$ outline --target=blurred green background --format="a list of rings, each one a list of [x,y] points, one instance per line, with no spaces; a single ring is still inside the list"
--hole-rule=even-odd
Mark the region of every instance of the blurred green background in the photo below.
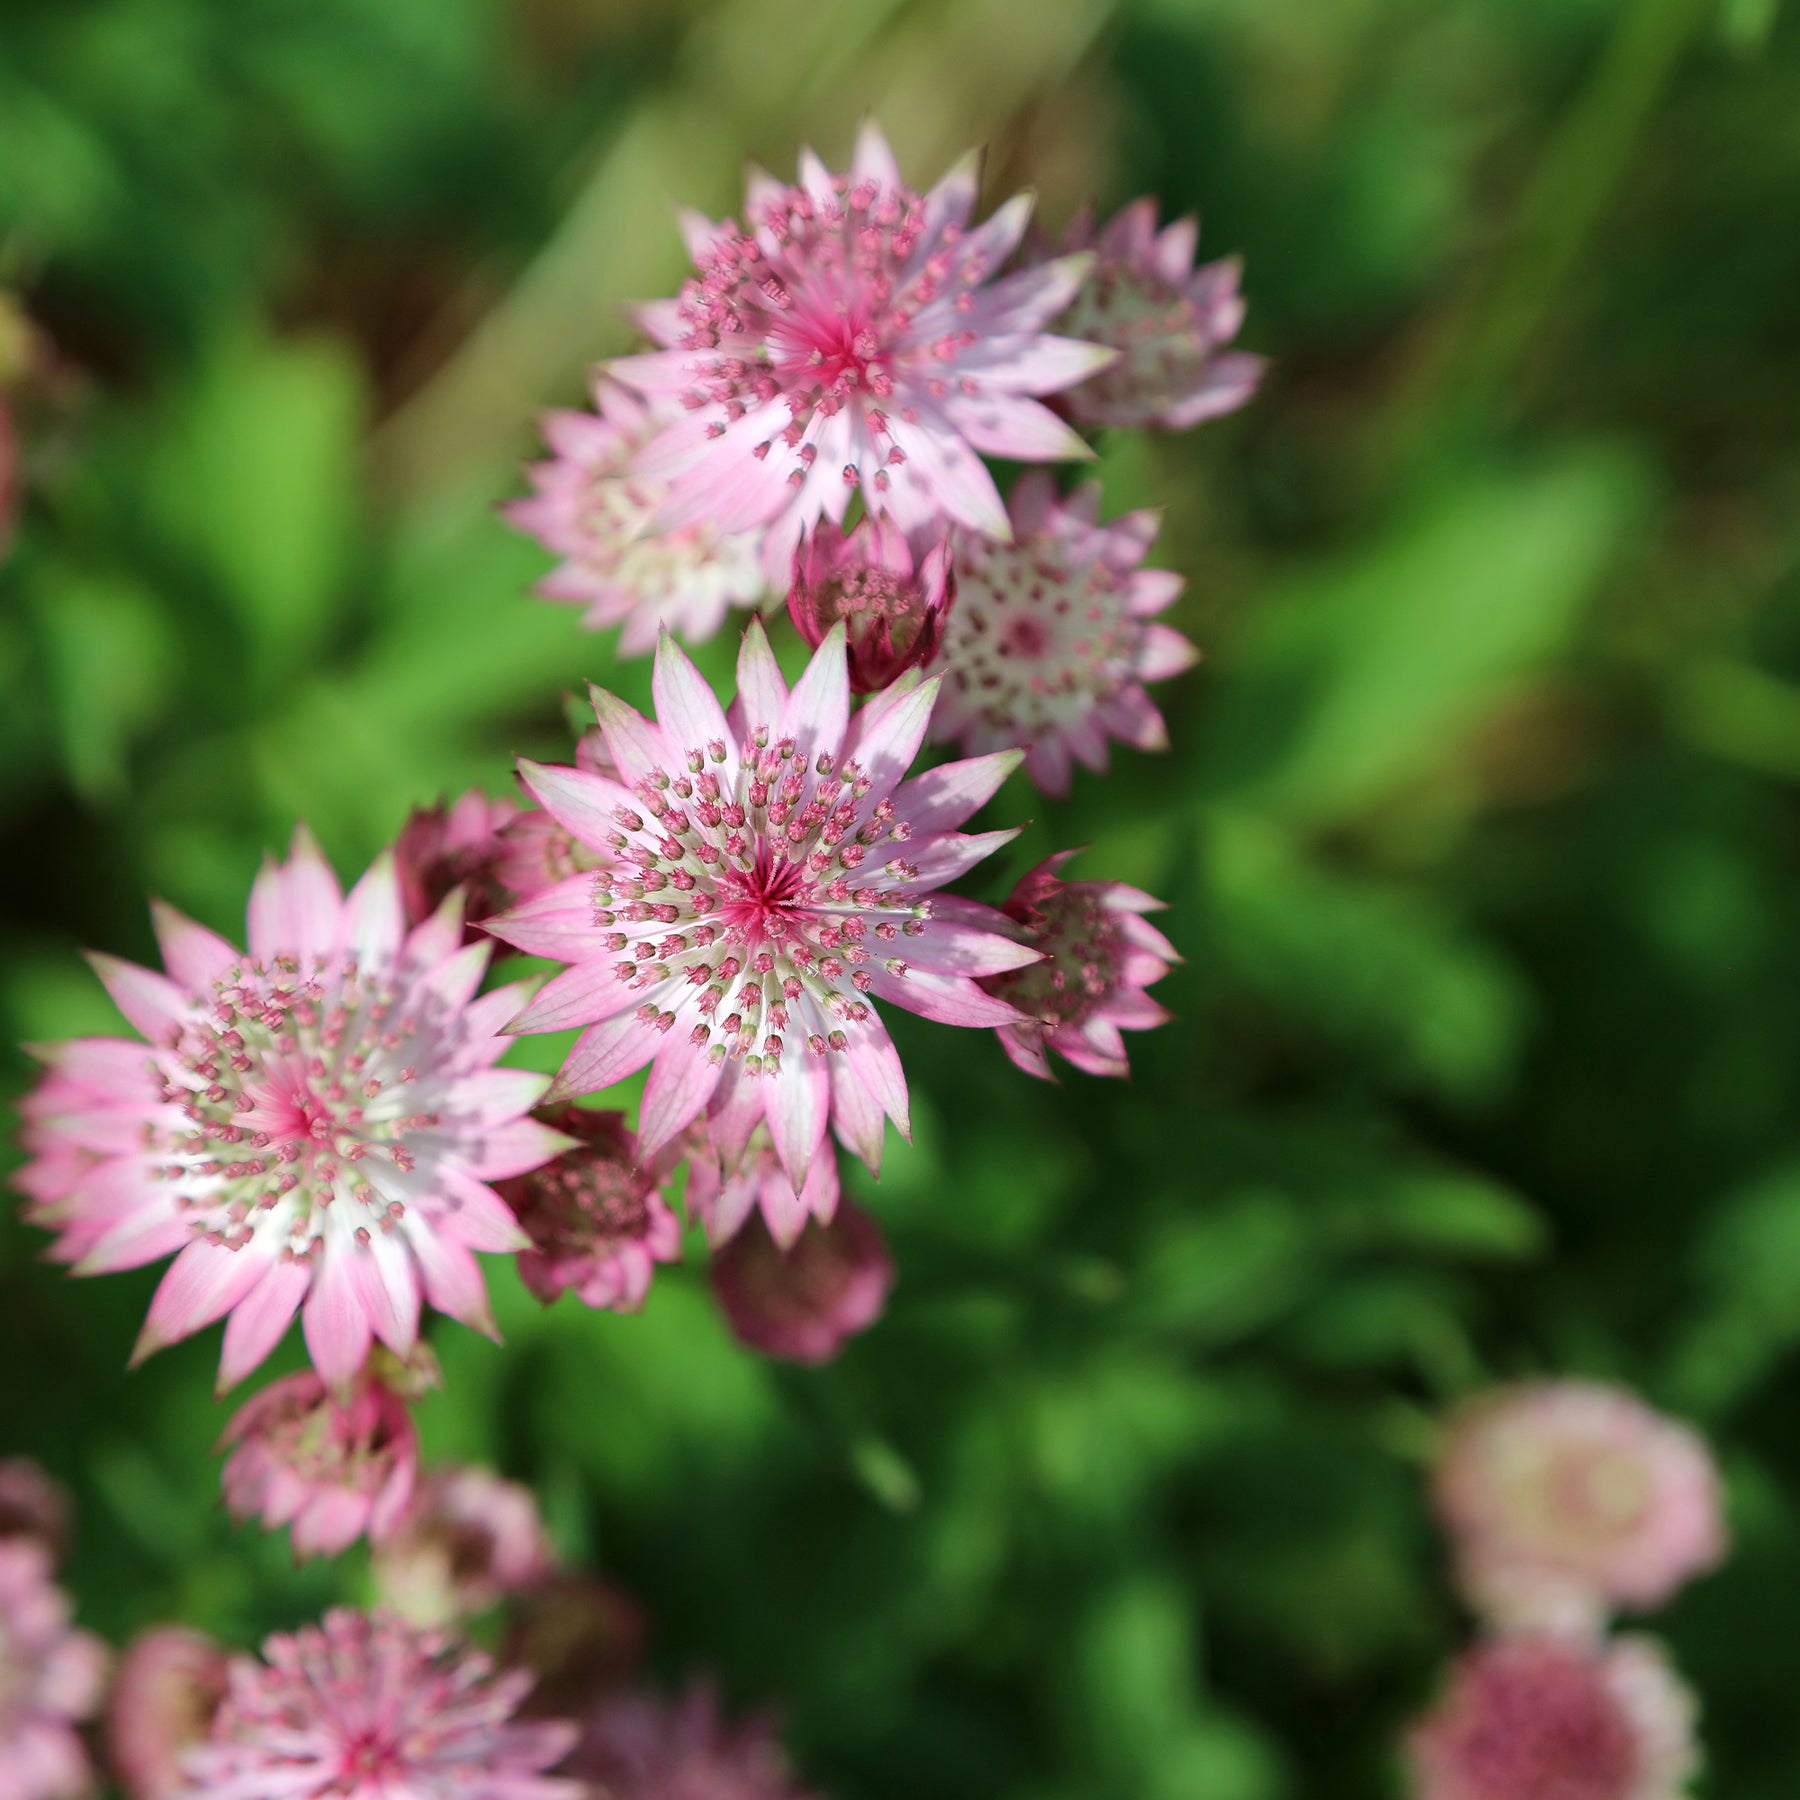
[[[1107,505],[1167,508],[1159,558],[1191,576],[1175,617],[1209,661],[1165,695],[1175,745],[1050,804],[1015,782],[992,812],[1029,826],[987,896],[1053,847],[1092,843],[1076,873],[1130,878],[1165,896],[1186,964],[1158,990],[1179,1022],[1134,1042],[1132,1082],[1027,1083],[986,1035],[898,1021],[919,1128],[872,1197],[902,1269],[889,1317],[828,1370],[792,1372],[734,1348],[694,1267],[662,1275],[641,1318],[541,1309],[497,1270],[506,1352],[452,1328],[425,1429],[438,1455],[481,1456],[539,1488],[559,1541],[649,1604],[658,1669],[716,1668],[734,1699],[778,1701],[800,1762],[838,1800],[1361,1800],[1398,1791],[1391,1741],[1463,1634],[1420,1492],[1436,1414],[1459,1393],[1521,1371],[1614,1375],[1704,1424],[1728,1466],[1737,1553],[1660,1622],[1704,1701],[1712,1795],[1775,1800],[1800,1783],[1791,1612],[1800,1583],[1800,56],[1800,11],[1771,0],[667,0],[10,0],[0,10],[0,274],[55,349],[21,399],[31,493],[0,583],[0,1041],[111,1027],[78,945],[149,957],[146,889],[235,932],[257,858],[303,815],[351,876],[421,801],[507,780],[512,752],[567,756],[563,693],[594,677],[640,697],[649,673],[525,592],[547,559],[499,522],[542,405],[579,397],[584,363],[628,345],[618,302],[672,290],[683,266],[669,203],[733,210],[746,156],[786,169],[804,139],[835,160],[872,108],[921,183],[970,141],[989,144],[987,203],[1029,182],[1054,226],[1088,195],[1202,209],[1204,250],[1245,254],[1249,346],[1276,365],[1248,412],[1185,437],[1105,445]],[[241,1641],[360,1588],[358,1564],[292,1571],[283,1541],[229,1528],[217,1501],[215,1333],[124,1373],[153,1274],[69,1284],[10,1212],[0,1227],[0,1451],[39,1456],[80,1495],[73,1583],[84,1620],[114,1636],[172,1615]]]

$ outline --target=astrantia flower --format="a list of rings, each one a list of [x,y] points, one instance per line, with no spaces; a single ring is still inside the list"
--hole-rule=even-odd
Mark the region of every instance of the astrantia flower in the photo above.
[[[732,1331],[741,1341],[772,1356],[810,1365],[834,1359],[847,1339],[867,1329],[881,1316],[894,1278],[893,1264],[877,1225],[867,1213],[848,1201],[839,1204],[829,1225],[812,1219],[785,1251],[774,1240],[758,1215],[753,1215],[712,1260],[714,1290]]]
[[[544,1773],[566,1755],[576,1731],[563,1723],[517,1721],[514,1716],[531,1682],[525,1673],[496,1674],[489,1658],[436,1631],[415,1629],[390,1616],[337,1609],[319,1626],[268,1638],[261,1662],[243,1657],[232,1662],[229,1690],[205,1744],[186,1753],[182,1800],[448,1800],[582,1800],[582,1785]]]
[[[54,1561],[59,1560],[69,1533],[70,1506],[66,1491],[33,1462],[24,1458],[0,1459],[0,1540],[23,1539],[40,1542]]]
[[[723,1160],[703,1131],[691,1157],[685,1194],[687,1206],[702,1224],[714,1249],[733,1238],[753,1211],[757,1208],[777,1245],[784,1249],[792,1245],[810,1217],[829,1224],[839,1204],[840,1186],[836,1155],[829,1145],[820,1147],[798,1190],[784,1168],[766,1126],[758,1124],[741,1154]]]
[[[1148,750],[1167,748],[1166,729],[1143,684],[1172,676],[1194,663],[1198,653],[1185,638],[1153,617],[1171,604],[1185,585],[1179,574],[1139,566],[1157,530],[1157,515],[1138,511],[1101,526],[1097,483],[1062,501],[1048,472],[1034,470],[1017,481],[1010,500],[1015,536],[1010,544],[964,535],[957,546],[958,599],[933,669],[944,676],[944,692],[933,721],[933,737],[976,753],[1015,746],[1025,749],[1027,772],[1049,794],[1068,790],[1071,757],[1100,772],[1107,768],[1109,736]]]
[[[1594,1648],[1526,1637],[1500,1640],[1477,1647],[1459,1661],[1439,1708],[1416,1729],[1409,1746],[1414,1800],[1679,1800],[1696,1765],[1693,1700],[1654,1644],[1631,1638]]]
[[[668,495],[668,483],[636,467],[640,451],[678,418],[680,408],[665,400],[651,407],[616,383],[601,378],[594,387],[596,412],[558,411],[547,415],[543,428],[554,457],[529,469],[534,493],[505,507],[507,517],[565,560],[538,585],[545,596],[586,606],[583,622],[594,629],[621,623],[620,653],[637,656],[654,648],[659,630],[665,627],[692,644],[714,636],[730,608],[754,606],[768,588],[759,556],[763,534],[756,530],[722,530],[707,517],[695,516],[676,526],[649,528]]]
[[[373,1563],[378,1589],[386,1603],[417,1624],[436,1625],[486,1610],[508,1594],[532,1587],[550,1574],[554,1559],[532,1491],[479,1466],[449,1466],[432,1471],[420,1486],[401,1529],[376,1547]]]
[[[586,844],[617,859],[616,871],[572,878],[488,924],[490,930],[521,949],[569,964],[512,1023],[527,1032],[586,1026],[553,1090],[564,1096],[603,1089],[650,1063],[639,1124],[640,1152],[651,1157],[705,1110],[720,1155],[735,1158],[764,1118],[790,1180],[803,1184],[831,1119],[847,1144],[875,1165],[886,1115],[907,1131],[907,1093],[897,1054],[871,1002],[879,998],[948,1024],[1000,1026],[1019,1017],[973,980],[1036,959],[991,909],[933,893],[1011,838],[1011,831],[965,836],[954,829],[995,791],[1017,758],[1004,755],[949,765],[903,782],[929,720],[936,682],[888,690],[850,717],[843,631],[834,628],[790,695],[759,622],[751,622],[739,661],[739,692],[730,721],[688,658],[665,637],[653,674],[658,723],[598,689],[594,701],[619,780],[572,768],[523,765],[526,783],[549,812]]]
[[[1638,1611],[1659,1606],[1690,1578],[1718,1564],[1726,1550],[1719,1481],[1709,1450],[1695,1432],[1653,1411],[1628,1391],[1599,1383],[1569,1380],[1520,1385],[1480,1398],[1464,1411],[1446,1436],[1434,1486],[1438,1510],[1453,1543],[1461,1580],[1473,1604],[1503,1623],[1592,1631],[1615,1606]]]
[[[1194,268],[1199,223],[1188,216],[1158,232],[1156,201],[1143,197],[1123,209],[1095,239],[1091,209],[1072,222],[1063,244],[1064,252],[1097,250],[1091,270],[1068,309],[1054,322],[1069,334],[1117,349],[1118,360],[1065,392],[1058,403],[1078,422],[1094,425],[1183,429],[1241,407],[1254,392],[1266,365],[1261,357],[1224,351],[1241,326],[1246,308],[1239,292],[1240,265],[1235,258]]]
[[[499,1028],[523,996],[515,986],[475,999],[492,946],[465,946],[457,898],[408,933],[391,857],[383,855],[346,899],[310,837],[300,831],[287,864],[267,863],[250,897],[248,955],[165,906],[154,913],[168,975],[102,956],[93,963],[124,1015],[150,1042],[85,1038],[39,1050],[48,1072],[24,1105],[29,1163],[13,1178],[32,1200],[32,1218],[60,1233],[52,1254],[87,1274],[129,1268],[178,1252],[154,1299],[136,1354],[139,1358],[228,1314],[220,1379],[230,1385],[264,1360],[303,1303],[306,1344],[322,1377],[341,1384],[362,1364],[376,1335],[403,1358],[414,1348],[421,1299],[476,1327],[492,1330],[475,1251],[512,1252],[526,1241],[487,1181],[535,1168],[562,1140],[526,1115],[545,1085],[540,1076],[492,1067],[510,1041]]]
[[[1042,954],[1043,960],[984,980],[984,987],[1020,1010],[1026,1022],[999,1027],[998,1036],[1009,1058],[1027,1073],[1054,1080],[1046,1052],[1052,1048],[1090,1074],[1121,1077],[1129,1073],[1122,1029],[1147,1029],[1165,1022],[1170,1015],[1144,991],[1180,959],[1166,937],[1141,915],[1164,904],[1133,886],[1113,881],[1063,881],[1058,872],[1076,852],[1068,851],[1049,858],[1022,878],[1002,910],[1019,924],[1024,941]]]
[[[226,1430],[224,1442],[233,1447],[222,1476],[226,1506],[239,1520],[259,1516],[268,1530],[290,1525],[294,1556],[336,1555],[362,1535],[378,1541],[399,1527],[411,1502],[418,1468],[418,1436],[404,1399],[365,1370],[341,1398],[309,1371],[277,1381],[241,1408]]]
[[[183,1789],[180,1767],[183,1752],[206,1738],[228,1687],[228,1657],[222,1648],[201,1633],[171,1626],[150,1629],[131,1642],[119,1662],[107,1706],[106,1727],[108,1760],[130,1800],[173,1800]]]
[[[51,1558],[43,1544],[24,1539],[0,1540],[0,1800],[73,1800],[93,1793],[92,1769],[75,1727],[92,1716],[100,1702],[107,1656],[98,1638],[70,1627],[68,1603],[51,1581]]]
[[[573,1142],[569,1148],[533,1172],[498,1185],[532,1244],[519,1258],[520,1279],[546,1305],[571,1290],[586,1306],[634,1311],[643,1303],[656,1265],[680,1259],[681,1225],[659,1190],[668,1170],[659,1164],[641,1165],[637,1141],[620,1113],[566,1104],[541,1110],[540,1117]]]
[[[827,524],[815,529],[797,550],[788,607],[794,625],[807,644],[817,649],[833,625],[843,623],[848,635],[848,668],[853,691],[867,694],[890,686],[905,670],[928,663],[936,653],[956,594],[950,542],[942,532],[920,534],[915,547],[890,519],[866,518],[848,535]]]
[[[523,815],[524,809],[510,799],[492,800],[478,790],[470,790],[450,806],[414,809],[395,843],[395,863],[406,921],[410,928],[428,920],[455,887],[463,888],[465,940],[475,941],[481,920],[511,903],[511,893],[499,876],[499,868],[510,852],[502,831]]]
[[[773,523],[764,562],[782,579],[798,532],[824,517],[840,523],[853,493],[909,531],[943,517],[1003,537],[1007,518],[978,451],[1025,461],[1090,455],[1079,437],[1033,397],[1066,388],[1110,361],[1114,353],[1042,330],[1075,296],[1090,259],[1070,256],[1007,277],[998,275],[1029,221],[1031,197],[1019,195],[980,227],[968,227],[978,185],[975,158],[965,159],[923,198],[905,185],[883,136],[872,124],[863,128],[849,175],[834,175],[803,151],[798,185],[785,186],[759,171],[746,196],[746,227],[689,216],[683,222],[697,273],[678,298],[642,310],[641,322],[662,350],[609,365],[620,380],[683,409],[640,459],[639,468],[674,483],[655,523],[673,529],[707,518],[728,531]]]
[[[677,1700],[638,1690],[608,1697],[582,1722],[579,1745],[565,1766],[567,1772],[595,1783],[608,1800],[807,1800],[797,1785],[769,1720],[756,1716],[731,1725],[722,1718],[712,1686],[697,1681]]]

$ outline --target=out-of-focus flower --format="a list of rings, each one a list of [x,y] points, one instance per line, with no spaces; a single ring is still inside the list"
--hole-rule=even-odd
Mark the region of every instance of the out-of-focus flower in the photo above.
[[[1183,590],[1182,576],[1139,566],[1159,526],[1156,514],[1140,511],[1101,525],[1097,483],[1061,501],[1048,471],[1031,471],[1017,481],[1010,500],[1015,536],[1010,544],[965,535],[957,544],[958,600],[933,669],[945,682],[932,723],[933,736],[974,753],[1021,747],[1031,779],[1052,795],[1067,792],[1072,758],[1099,772],[1107,768],[1109,737],[1152,751],[1167,748],[1166,727],[1143,684],[1172,677],[1198,660],[1193,644],[1156,618]]]
[[[228,1691],[204,1744],[185,1752],[183,1800],[503,1800],[586,1800],[581,1784],[544,1773],[565,1757],[577,1733],[567,1723],[520,1721],[514,1716],[531,1683],[525,1672],[496,1673],[490,1659],[437,1631],[415,1629],[390,1616],[335,1609],[317,1626],[268,1638],[261,1659],[233,1659]]]
[[[478,790],[470,790],[450,806],[414,809],[395,843],[395,860],[404,914],[409,928],[422,924],[434,914],[454,888],[463,888],[464,941],[477,941],[481,921],[511,903],[511,893],[498,872],[511,851],[502,833],[526,810],[511,799],[492,800]]]
[[[637,1141],[622,1113],[566,1104],[541,1110],[538,1116],[572,1141],[571,1147],[538,1169],[497,1186],[532,1243],[519,1258],[520,1279],[546,1305],[570,1290],[589,1307],[632,1311],[643,1305],[656,1265],[680,1259],[681,1225],[659,1191],[668,1171],[662,1162],[641,1166]]]
[[[249,900],[249,955],[165,905],[153,910],[168,975],[102,955],[91,960],[120,1010],[149,1043],[92,1037],[38,1049],[48,1071],[23,1106],[29,1162],[13,1179],[32,1201],[31,1218],[59,1233],[52,1254],[85,1275],[133,1267],[177,1253],[152,1302],[136,1359],[227,1316],[220,1382],[229,1386],[263,1362],[304,1302],[304,1335],[316,1369],[331,1384],[343,1383],[362,1365],[376,1336],[404,1359],[415,1346],[421,1301],[491,1333],[484,1281],[472,1251],[513,1252],[527,1241],[488,1181],[526,1172],[560,1148],[563,1140],[527,1115],[545,1086],[542,1076],[492,1066],[511,1043],[499,1028],[524,997],[517,985],[475,998],[492,946],[464,945],[457,897],[407,932],[391,855],[381,857],[348,897],[303,829],[286,864],[266,863]]]
[[[75,1727],[93,1716],[100,1702],[106,1674],[106,1652],[97,1637],[71,1627],[66,1597],[53,1585],[51,1555],[41,1542],[18,1538],[0,1541],[0,1800],[77,1800],[94,1792],[94,1771]]]
[[[412,1499],[418,1471],[418,1437],[404,1398],[365,1369],[341,1397],[309,1370],[273,1383],[239,1410],[225,1432],[224,1443],[233,1447],[222,1476],[226,1506],[239,1520],[260,1516],[267,1530],[289,1525],[295,1559],[338,1554],[363,1535],[376,1542],[399,1529]]]
[[[851,1202],[842,1201],[829,1225],[810,1220],[787,1251],[778,1246],[759,1216],[752,1215],[714,1257],[712,1268],[715,1293],[734,1334],[743,1342],[772,1356],[804,1364],[820,1364],[834,1359],[847,1339],[865,1330],[881,1316],[895,1275],[892,1262],[875,1220]]]
[[[1621,1639],[1604,1646],[1583,1646],[1559,1640],[1516,1637],[1481,1644],[1460,1658],[1437,1710],[1417,1727],[1408,1746],[1415,1800],[1679,1800],[1697,1764],[1693,1701],[1656,1646],[1643,1639]]]
[[[886,688],[908,669],[928,663],[937,651],[956,594],[950,538],[941,532],[922,535],[916,548],[890,519],[865,517],[850,534],[822,525],[803,539],[796,554],[788,607],[791,619],[803,639],[816,650],[835,623],[846,626],[849,677],[853,691],[866,694]]]
[[[1130,1072],[1121,1031],[1147,1029],[1165,1022],[1170,1015],[1144,991],[1180,959],[1166,937],[1141,915],[1164,904],[1140,890],[1118,881],[1063,881],[1058,872],[1076,852],[1053,855],[1022,878],[1002,910],[1019,924],[1025,942],[1042,953],[1043,960],[983,981],[984,986],[1020,1010],[1027,1022],[1000,1027],[997,1034],[1009,1058],[1027,1073],[1054,1080],[1046,1051],[1053,1049],[1090,1074],[1122,1077]]]
[[[24,1458],[0,1459],[0,1540],[26,1539],[42,1544],[54,1563],[59,1560],[66,1546],[70,1525],[70,1507],[67,1492],[34,1462]]]
[[[653,675],[658,723],[597,688],[593,700],[619,780],[572,768],[522,764],[526,783],[548,812],[586,844],[618,858],[615,870],[572,878],[489,922],[489,931],[524,950],[569,963],[511,1023],[523,1032],[586,1026],[556,1081],[553,1098],[600,1090],[651,1063],[639,1123],[640,1154],[652,1157],[704,1112],[721,1155],[735,1158],[763,1119],[790,1179],[803,1184],[831,1120],[846,1143],[875,1165],[886,1115],[908,1130],[906,1086],[895,1048],[871,1002],[880,998],[946,1024],[999,1026],[1019,1017],[973,979],[1037,959],[990,909],[934,893],[1015,835],[955,831],[1017,764],[1014,756],[951,764],[903,782],[926,728],[937,685],[931,681],[877,695],[851,718],[843,631],[833,629],[790,695],[758,620],[750,623],[739,662],[739,692],[730,720],[688,657],[665,637]]]
[[[806,1791],[798,1786],[769,1719],[752,1716],[732,1725],[723,1718],[711,1684],[696,1681],[674,1700],[642,1690],[610,1695],[581,1722],[579,1741],[564,1770],[594,1783],[607,1800],[807,1800]]]
[[[536,1716],[573,1717],[587,1710],[599,1695],[617,1690],[634,1676],[644,1647],[648,1624],[641,1605],[611,1583],[561,1571],[512,1597],[509,1605],[506,1653],[509,1663],[531,1670],[536,1681],[526,1710]]]
[[[1615,1607],[1641,1611],[1661,1604],[1690,1578],[1717,1565],[1727,1548],[1717,1472],[1704,1441],[1688,1428],[1655,1412],[1630,1392],[1603,1383],[1565,1380],[1516,1385],[1481,1397],[1463,1410],[1446,1435],[1434,1485],[1438,1511],[1453,1543],[1459,1575],[1472,1604],[1502,1624],[1592,1632]]]
[[[779,1248],[790,1249],[810,1217],[828,1225],[836,1211],[841,1193],[836,1154],[828,1144],[820,1147],[798,1191],[786,1173],[765,1125],[757,1125],[742,1153],[723,1160],[702,1127],[692,1150],[685,1196],[687,1206],[703,1227],[714,1250],[735,1236],[752,1211],[760,1207],[762,1218]]]
[[[130,1800],[172,1800],[182,1791],[181,1760],[184,1750],[205,1740],[227,1689],[227,1652],[201,1633],[170,1625],[143,1632],[127,1647],[117,1666],[107,1707],[106,1730],[108,1761]]]
[[[1069,334],[1117,349],[1119,359],[1060,395],[1059,404],[1078,422],[1091,425],[1184,429],[1239,408],[1252,396],[1266,367],[1262,357],[1224,350],[1241,327],[1246,307],[1239,291],[1240,263],[1232,258],[1194,268],[1199,223],[1188,216],[1159,231],[1156,201],[1143,197],[1127,206],[1095,237],[1093,212],[1087,209],[1071,223],[1062,246],[1064,252],[1096,251],[1090,274],[1055,324]]]
[[[714,636],[732,607],[753,607],[768,589],[760,559],[761,531],[720,528],[701,515],[666,529],[653,525],[669,491],[667,481],[646,473],[636,464],[643,447],[674,422],[680,409],[666,401],[647,406],[639,397],[603,377],[594,384],[595,412],[557,411],[546,416],[543,430],[554,457],[530,467],[533,495],[507,504],[506,517],[564,559],[538,586],[544,596],[585,606],[584,623],[595,629],[622,623],[619,651],[626,655],[648,654],[664,627],[695,645]]]
[[[420,1485],[402,1528],[375,1547],[373,1566],[378,1590],[385,1604],[416,1624],[438,1626],[488,1609],[505,1596],[534,1586],[551,1574],[553,1556],[532,1491],[479,1466],[451,1466],[431,1471]]]
[[[853,494],[909,532],[943,518],[1004,538],[1007,519],[979,452],[1028,461],[1088,456],[1086,444],[1034,396],[1066,389],[1113,359],[1114,352],[1042,330],[1077,294],[1091,259],[1067,256],[1009,276],[999,273],[1027,226],[1032,199],[1019,195],[980,227],[968,226],[978,188],[975,158],[965,158],[925,197],[906,186],[880,130],[865,125],[848,175],[831,174],[810,151],[802,152],[799,183],[787,187],[759,172],[750,180],[744,226],[684,215],[684,230],[697,272],[677,298],[642,309],[639,320],[661,350],[610,364],[618,379],[681,410],[637,461],[641,471],[673,483],[652,524],[667,530],[708,518],[727,531],[769,525],[765,567],[782,580],[799,532],[824,517],[840,524]]]

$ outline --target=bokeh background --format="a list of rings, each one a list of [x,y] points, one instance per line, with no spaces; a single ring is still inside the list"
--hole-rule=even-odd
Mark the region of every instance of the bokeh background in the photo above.
[[[497,1270],[505,1352],[452,1327],[437,1337],[450,1384],[425,1410],[434,1453],[486,1459],[537,1487],[565,1553],[611,1574],[650,1608],[657,1670],[715,1669],[734,1700],[777,1702],[799,1761],[838,1800],[1363,1800],[1398,1792],[1392,1741],[1464,1633],[1420,1491],[1436,1416],[1459,1394],[1517,1372],[1607,1374],[1703,1424],[1729,1471],[1736,1555],[1660,1621],[1704,1703],[1712,1795],[1774,1800],[1800,1783],[1793,1618],[1800,1550],[1800,12],[1775,0],[881,0],[7,0],[0,12],[0,283],[23,309],[0,324],[30,487],[0,583],[0,1061],[9,1090],[30,1078],[15,1044],[114,1024],[78,946],[149,957],[146,889],[233,932],[258,858],[304,815],[349,876],[422,804],[476,782],[504,792],[513,751],[567,757],[565,694],[594,677],[638,697],[649,673],[526,592],[547,559],[498,521],[543,405],[578,398],[585,363],[628,345],[619,302],[672,290],[682,264],[670,203],[732,210],[746,157],[785,169],[805,139],[836,159],[873,109],[921,184],[970,141],[989,144],[987,203],[1033,183],[1048,222],[1146,190],[1203,215],[1203,250],[1245,255],[1249,346],[1275,359],[1253,407],[1183,438],[1115,441],[1101,455],[1108,508],[1166,507],[1158,557],[1191,577],[1174,617],[1209,660],[1165,695],[1175,744],[1049,804],[1015,782],[995,810],[1029,826],[988,895],[1053,847],[1163,894],[1186,965],[1159,990],[1179,1021],[1134,1043],[1132,1082],[1027,1083],[988,1036],[898,1022],[919,1128],[871,1196],[902,1269],[888,1318],[828,1370],[794,1372],[735,1348],[694,1265],[662,1276],[640,1318],[541,1309]],[[215,1333],[124,1372],[152,1274],[71,1284],[9,1211],[0,1228],[0,1451],[39,1456],[80,1496],[73,1584],[84,1621],[114,1636],[174,1616],[243,1643],[362,1586],[358,1563],[293,1570],[283,1541],[228,1527],[217,1499]]]

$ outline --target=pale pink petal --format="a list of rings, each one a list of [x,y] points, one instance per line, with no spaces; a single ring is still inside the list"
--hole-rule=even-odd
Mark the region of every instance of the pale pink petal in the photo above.
[[[240,953],[230,943],[160,900],[151,900],[152,921],[166,970],[178,985],[196,994],[207,990],[216,979],[240,961]]]

